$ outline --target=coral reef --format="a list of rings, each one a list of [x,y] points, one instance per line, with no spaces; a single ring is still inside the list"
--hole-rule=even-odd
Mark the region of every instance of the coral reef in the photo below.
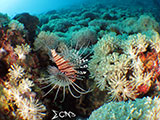
[[[54,112],[59,113],[63,112],[68,115],[64,119],[71,119],[69,113],[73,112],[75,119],[91,117],[89,119],[147,119],[159,119],[159,107],[160,85],[160,24],[160,18],[157,14],[159,8],[147,6],[147,2],[136,1],[126,0],[122,5],[120,1],[109,1],[103,0],[99,1],[93,0],[87,0],[85,4],[62,9],[49,11],[36,16],[33,16],[28,13],[17,14],[12,20],[6,15],[0,13],[0,90],[0,119],[5,120],[43,120],[53,119]],[[150,4],[154,5],[153,1],[148,0]],[[57,119],[61,119],[59,115]]]
[[[95,30],[90,28],[85,28],[85,27],[81,29],[72,33],[72,34],[71,40],[76,43],[73,43],[73,47],[74,45],[75,47],[77,42],[78,44],[77,48],[79,48],[83,45],[84,46],[92,45],[96,43],[97,42],[96,31]]]
[[[143,6],[147,3],[142,4],[138,7],[126,8],[122,6],[120,7],[107,5],[103,5],[101,4],[94,4],[92,7],[85,4],[81,7],[70,9],[54,10],[48,13],[38,16],[40,20],[41,31],[49,32],[55,32],[53,33],[60,38],[53,40],[53,44],[58,41],[56,52],[59,53],[59,48],[64,47],[63,43],[79,49],[89,45],[93,50],[93,54],[91,51],[91,55],[86,52],[90,57],[89,58],[88,66],[89,74],[86,73],[87,79],[83,85],[85,86],[89,86],[94,89],[92,92],[84,96],[80,97],[80,100],[75,100],[81,103],[81,105],[75,104],[76,111],[81,115],[87,116],[95,109],[99,107],[104,103],[114,100],[118,102],[123,101],[134,100],[137,98],[142,98],[146,96],[154,97],[159,95],[159,36],[159,30],[160,30],[158,18],[156,14],[152,10],[152,8],[144,9],[138,8],[142,5]],[[48,66],[54,63],[53,67],[56,63],[52,60],[44,66]],[[41,77],[45,77],[46,73],[42,73]],[[41,57],[45,58],[44,53],[38,53],[44,56]],[[47,75],[51,75],[48,70]],[[82,113],[78,111],[78,110],[84,111]],[[126,6],[129,3],[126,1]],[[146,13],[149,9],[151,11]],[[53,45],[52,49],[55,47]],[[38,39],[35,41],[39,41]],[[43,59],[47,61],[49,60]],[[90,76],[88,79],[88,75]],[[48,88],[46,92],[49,90]],[[89,106],[85,107],[82,106]]]
[[[12,30],[17,30],[21,31],[22,30],[23,32],[24,28],[24,25],[18,21],[16,20],[11,20],[8,25],[11,29]]]

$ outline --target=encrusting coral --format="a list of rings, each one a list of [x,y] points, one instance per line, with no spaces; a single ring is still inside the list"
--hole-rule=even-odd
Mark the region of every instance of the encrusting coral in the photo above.
[[[160,103],[160,99],[157,97],[156,97],[153,99],[149,97],[145,98],[141,99],[138,98],[134,101],[129,100],[128,102],[120,101],[122,102],[111,102],[107,104],[105,104],[98,109],[92,112],[91,117],[90,115],[89,120],[113,120],[111,119],[120,120],[134,120],[132,119],[139,120],[149,120],[153,119],[154,120],[158,120],[159,118],[160,111],[159,107],[157,107]]]

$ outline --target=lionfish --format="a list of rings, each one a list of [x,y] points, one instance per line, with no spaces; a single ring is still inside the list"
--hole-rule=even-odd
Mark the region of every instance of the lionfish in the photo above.
[[[77,84],[75,83],[77,79],[78,80],[83,80],[86,73],[87,63],[88,59],[87,58],[89,54],[83,57],[82,56],[85,51],[86,51],[87,47],[82,51],[80,53],[80,51],[82,47],[78,50],[74,49],[70,49],[65,45],[62,46],[60,50],[62,52],[58,53],[57,54],[56,49],[50,49],[51,55],[50,57],[52,61],[57,65],[55,66],[49,66],[48,68],[48,72],[50,75],[46,78],[41,78],[41,80],[45,81],[42,83],[46,83],[49,85],[42,87],[44,88],[48,88],[46,87],[52,86],[52,87],[44,96],[48,95],[52,90],[57,88],[56,95],[55,93],[54,101],[55,101],[59,92],[60,88],[64,89],[63,90],[63,98],[61,102],[63,102],[65,98],[65,92],[67,87],[70,93],[73,97],[78,98],[83,94],[90,92],[90,90],[87,90],[87,91],[82,88]],[[78,93],[80,94],[77,96],[73,94],[71,87]]]

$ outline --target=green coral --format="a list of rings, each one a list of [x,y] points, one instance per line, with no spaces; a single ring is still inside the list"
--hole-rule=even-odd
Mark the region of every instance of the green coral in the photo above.
[[[156,120],[160,119],[160,115],[159,117],[160,112],[160,108],[159,108],[156,106],[160,104],[160,98],[159,100],[156,96],[153,100],[149,97],[141,99],[136,99],[135,101],[131,101],[125,102],[124,101],[120,102],[111,102],[107,104],[105,104],[98,109],[92,112],[91,117],[90,115],[89,120],[149,120],[151,118],[155,120]]]

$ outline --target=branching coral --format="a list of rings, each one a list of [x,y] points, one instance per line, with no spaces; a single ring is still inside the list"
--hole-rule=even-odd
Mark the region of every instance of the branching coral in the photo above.
[[[11,22],[8,28],[8,26],[7,26],[0,28],[0,43],[1,49],[0,56],[1,60],[0,61],[1,67],[0,71],[1,73],[0,78],[0,82],[2,86],[2,93],[3,93],[0,99],[2,105],[0,109],[2,110],[0,111],[5,111],[7,112],[2,114],[9,116],[5,118],[0,118],[3,119],[17,119],[28,120],[33,119],[37,120],[38,119],[42,119],[45,115],[45,109],[46,109],[44,105],[38,102],[38,100],[39,96],[36,96],[36,94],[32,89],[35,85],[33,81],[34,79],[33,71],[36,66],[35,61],[36,57],[34,53],[32,55],[27,53],[31,52],[30,43],[27,39],[28,38],[24,39],[25,35],[24,30],[23,32],[23,27],[19,28],[18,27],[18,23],[13,23]]]
[[[146,87],[146,92],[148,91],[151,86],[151,85],[155,84],[155,80],[158,80],[159,72],[159,50],[157,46],[160,43],[156,42],[159,41],[159,36],[155,33],[156,36],[155,36],[151,38],[148,37],[140,34],[136,35],[139,37],[136,40],[136,44],[134,45],[130,44],[134,49],[136,57],[137,58],[133,59],[132,65],[133,63],[133,75],[137,77],[136,80],[136,81],[140,88]],[[140,86],[142,85],[143,87]]]
[[[152,103],[153,105],[152,109],[147,110],[148,115],[147,113],[146,118],[148,120],[154,119],[152,120],[156,120],[160,119],[160,106],[159,108],[160,104],[160,99],[157,97],[155,97],[152,101],[151,97],[150,99],[148,99],[148,103]],[[147,103],[147,102],[145,103],[146,105]]]
[[[115,47],[113,43],[114,37],[113,37],[109,35],[106,35],[98,41],[94,48],[94,55],[89,63],[89,71],[91,72],[91,76],[94,76],[92,77],[97,76],[98,78],[98,75],[102,74],[103,74],[103,72],[102,73],[99,74],[99,73],[101,70],[102,69],[102,71],[104,70],[103,69],[105,70],[105,68],[101,67],[102,68],[101,69],[97,69],[99,68],[97,67],[101,68],[99,66],[97,65],[101,65],[104,63],[100,64],[100,62],[108,63],[106,61],[106,56],[110,54],[109,53],[113,52],[113,51]],[[106,67],[104,65],[102,66]]]
[[[18,87],[19,92],[23,94],[29,92],[31,92],[31,87],[35,86],[34,85],[33,81],[32,81],[27,78],[26,79],[22,79],[19,84]]]
[[[23,94],[19,92],[20,91],[15,88],[10,88],[12,89],[7,90],[9,89],[5,89],[6,94],[8,95],[7,98],[12,101],[14,101],[14,103],[17,107],[16,113],[18,116],[16,117],[20,116],[18,117],[25,120],[31,120],[31,119],[35,120],[39,119],[37,120],[42,120],[42,117],[46,116],[44,115],[46,114],[42,112],[45,112],[46,108],[45,110],[44,104],[43,106],[40,102],[39,104],[37,99],[35,102],[35,99],[31,97],[27,98],[25,98],[21,95]]]
[[[26,120],[31,120],[31,119],[33,120],[38,120],[36,119],[41,120],[42,120],[45,115],[44,111],[46,111],[45,106],[38,102],[38,100],[34,101],[36,100],[34,99],[31,97],[30,96],[29,100],[25,98],[20,101],[22,102],[18,103],[17,107],[18,105],[17,113],[19,114],[20,118],[22,118]]]

